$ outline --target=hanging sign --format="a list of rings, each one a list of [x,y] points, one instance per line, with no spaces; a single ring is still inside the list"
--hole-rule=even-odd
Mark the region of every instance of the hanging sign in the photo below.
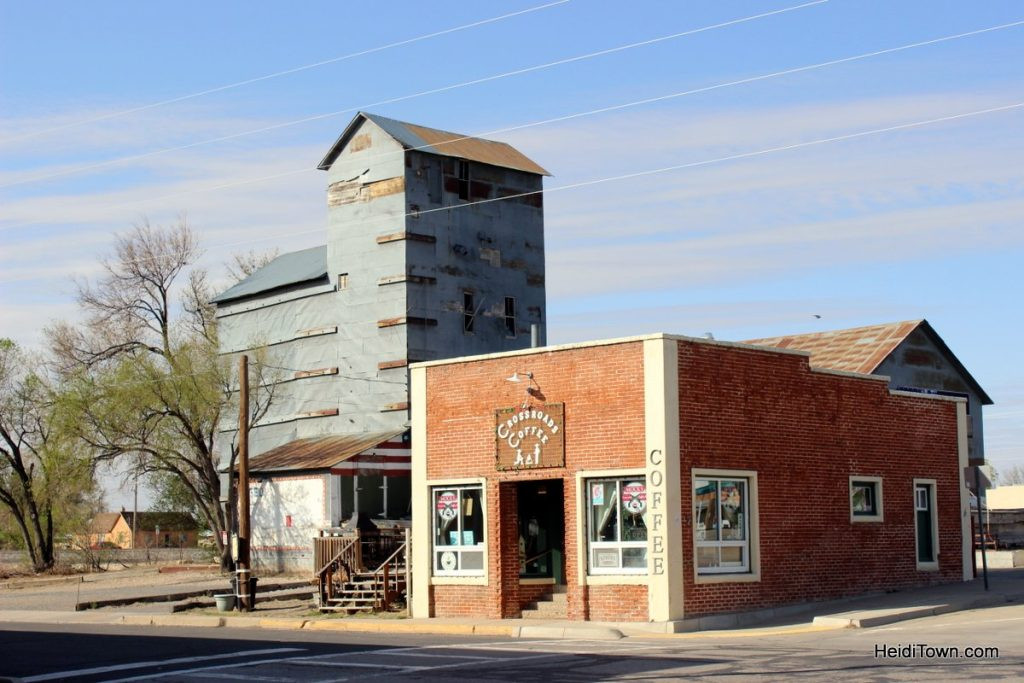
[[[442,520],[449,521],[457,518],[459,504],[458,495],[456,491],[442,491],[438,494],[436,506],[438,514]]]
[[[623,506],[627,512],[635,515],[643,513],[646,508],[646,487],[644,483],[640,482],[629,482],[623,485],[621,492],[621,498]]]
[[[496,469],[501,470],[514,470],[565,466],[564,446],[564,403],[551,403],[540,406],[499,409],[495,411],[496,455]]]

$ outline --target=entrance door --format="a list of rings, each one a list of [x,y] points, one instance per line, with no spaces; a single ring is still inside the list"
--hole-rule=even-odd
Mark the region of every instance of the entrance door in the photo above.
[[[520,570],[520,578],[554,578],[556,583],[563,583],[564,521],[563,481],[559,479],[521,482],[517,486]]]
[[[935,536],[936,526],[934,492],[934,483],[915,482],[915,518],[917,557],[917,564],[922,565],[932,565],[936,563],[936,540]]]

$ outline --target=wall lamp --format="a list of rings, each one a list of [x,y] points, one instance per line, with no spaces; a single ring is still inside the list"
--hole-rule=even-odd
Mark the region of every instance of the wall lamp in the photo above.
[[[517,383],[523,382],[524,378],[528,381],[533,381],[533,373],[528,371],[522,372],[516,370],[511,377],[506,378],[506,381]]]

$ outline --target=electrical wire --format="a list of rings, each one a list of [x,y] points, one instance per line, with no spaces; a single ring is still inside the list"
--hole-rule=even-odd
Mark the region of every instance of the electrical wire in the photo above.
[[[813,70],[963,38],[1024,25],[1022,20],[884,49],[745,78],[603,107],[459,137],[450,141],[416,147],[398,152],[391,152],[365,158],[383,158],[391,155],[454,143],[463,140],[525,129],[643,105],[655,103],[677,98]],[[311,168],[302,168],[266,176],[210,186],[194,190],[167,194],[135,201],[112,205],[111,209],[124,208],[252,184],[315,171]],[[46,223],[46,218],[22,223],[6,230]],[[238,242],[210,245],[212,249],[243,245],[247,243]],[[288,235],[302,235],[322,232],[322,228]],[[10,282],[15,280],[0,280],[0,282]],[[260,239],[275,239],[271,237]]]
[[[0,188],[4,188],[32,183],[152,157],[272,131],[390,104],[398,103],[425,96],[448,92],[465,87],[491,82],[501,79],[525,74],[597,57],[624,51],[768,17],[829,2],[829,0],[812,0],[802,4],[689,30],[674,33],[585,54],[448,85],[420,91],[343,109],[190,143],[75,167],[61,171],[0,184]]]
[[[485,25],[569,3],[572,0],[557,0],[548,3],[501,15],[421,35],[350,53],[340,56],[207,89],[127,109],[35,131],[0,140],[0,145],[31,138],[92,123],[108,120],[233,89],[247,85],[268,80],[391,49]]]

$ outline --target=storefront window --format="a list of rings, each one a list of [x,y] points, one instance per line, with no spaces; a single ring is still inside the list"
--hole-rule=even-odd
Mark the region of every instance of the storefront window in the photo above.
[[[647,563],[646,484],[644,476],[612,479],[593,479],[585,481],[588,506],[588,544],[589,570],[591,574],[647,573]]]
[[[742,478],[696,477],[694,481],[694,524],[698,573],[741,573],[750,571],[748,509],[748,479]]]
[[[432,490],[433,516],[433,566],[435,575],[482,575],[484,571],[484,512],[481,486],[457,486],[453,487],[437,487]]]

